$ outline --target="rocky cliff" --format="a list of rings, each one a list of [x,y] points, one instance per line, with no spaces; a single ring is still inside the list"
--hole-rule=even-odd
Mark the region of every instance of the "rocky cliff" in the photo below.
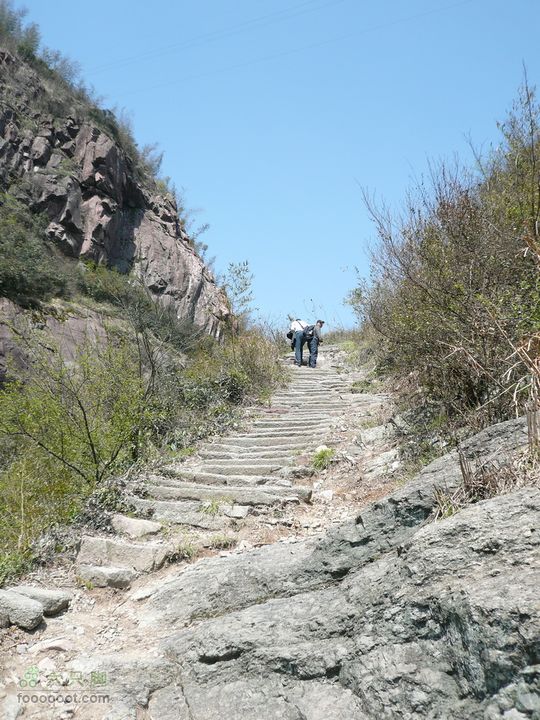
[[[64,86],[60,99],[58,81],[44,71],[39,73],[5,50],[0,50],[0,185],[28,201],[32,209],[45,213],[48,219],[47,235],[68,256],[96,261],[124,273],[132,272],[141,278],[152,294],[167,304],[174,304],[180,318],[188,318],[215,336],[219,336],[222,323],[228,313],[226,298],[202,260],[196,253],[179,217],[175,200],[171,195],[158,193],[155,181],[137,168],[135,160],[123,146],[114,117],[85,103],[75,93],[69,94]]]

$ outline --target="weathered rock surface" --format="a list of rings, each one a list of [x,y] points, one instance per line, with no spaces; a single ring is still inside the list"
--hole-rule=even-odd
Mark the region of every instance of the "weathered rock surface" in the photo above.
[[[43,605],[39,602],[35,600],[8,590],[0,590],[0,614],[5,620],[6,615],[10,624],[17,625],[24,629],[30,630],[38,626],[43,619]]]
[[[540,662],[540,490],[530,487],[474,505],[443,521],[427,522],[434,508],[434,488],[454,489],[461,480],[457,453],[451,453],[426,467],[414,481],[382,501],[370,505],[352,521],[335,529],[318,541],[277,543],[240,555],[204,560],[186,570],[152,594],[143,622],[177,629],[162,645],[164,655],[175,660],[178,669],[174,683],[151,696],[151,717],[166,716],[171,699],[175,698],[178,718],[290,718],[296,720],[387,718],[459,718],[538,718]],[[465,443],[463,449],[471,463],[504,458],[526,444],[525,422],[518,420],[491,427]]]
[[[373,555],[369,564],[358,563],[342,581],[275,599],[266,587],[266,598],[229,614],[216,607],[214,616],[176,634],[164,643],[163,651],[177,662],[183,697],[190,710],[189,718],[287,718],[317,720],[325,718],[431,718],[536,717],[540,644],[539,551],[540,490],[526,489],[469,507],[448,520],[419,527],[399,551]],[[274,561],[290,567],[289,548],[285,545],[274,549]],[[253,553],[242,558],[246,577],[256,559]],[[161,694],[165,703],[169,693],[179,693],[178,685]],[[523,714],[504,715],[509,707]]]
[[[67,608],[72,599],[72,594],[66,591],[44,588],[40,587],[20,585],[10,588],[12,591],[40,602],[43,607],[43,611],[45,615],[54,615]]]
[[[152,293],[165,304],[172,304],[180,317],[188,318],[213,335],[219,335],[228,309],[223,293],[216,285],[213,277],[193,248],[179,218],[175,200],[169,195],[160,195],[149,178],[138,172],[133,160],[113,137],[114,121],[106,112],[95,111],[92,116],[74,97],[64,108],[50,87],[27,65],[3,51],[0,58],[0,183],[3,188],[15,187],[18,195],[24,195],[34,209],[45,212],[49,218],[48,235],[68,256],[96,260],[124,273],[132,271],[140,277]]]
[[[160,532],[163,526],[159,523],[139,518],[134,518],[118,514],[114,514],[111,519],[111,523],[116,532],[121,534],[125,534],[134,539],[141,538],[150,535],[154,535]]]
[[[81,564],[78,568],[78,576],[86,583],[94,587],[110,587],[118,589],[128,589],[137,574],[135,570],[127,567],[101,566],[97,566],[85,564]]]

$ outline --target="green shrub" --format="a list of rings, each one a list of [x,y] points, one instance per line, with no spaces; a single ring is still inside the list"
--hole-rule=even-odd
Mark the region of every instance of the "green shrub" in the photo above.
[[[8,382],[0,392],[0,488],[0,560],[6,567],[29,558],[33,541],[52,524],[65,524],[77,517],[91,494],[103,509],[108,503],[119,500],[110,496],[115,490],[107,485],[108,479],[125,470],[135,462],[144,459],[155,441],[163,408],[157,396],[151,392],[147,374],[141,366],[134,342],[118,336],[110,337],[94,344],[87,343],[81,348],[75,365],[53,349],[51,339],[30,336],[24,345],[32,368],[24,377]]]
[[[34,540],[52,524],[71,522],[80,507],[85,494],[85,487],[77,476],[67,466],[39,450],[37,446],[25,444],[19,453],[19,457],[0,475],[0,568],[3,568],[4,578],[0,577],[0,584],[19,567],[24,567],[31,559],[31,547]]]
[[[311,464],[314,469],[319,471],[327,469],[331,463],[335,455],[335,450],[330,448],[325,447],[318,450],[314,455],[312,459]]]
[[[192,350],[206,340],[204,330],[195,326],[189,319],[179,319],[174,305],[165,305],[155,300],[140,280],[132,275],[124,274],[112,269],[92,263],[79,264],[77,283],[78,291],[98,303],[107,303],[119,309],[122,317],[138,334],[151,334],[171,347],[182,352]]]
[[[214,549],[229,549],[233,547],[237,544],[237,539],[234,537],[228,536],[224,534],[214,535],[210,540],[210,547]]]
[[[129,276],[110,269],[102,265],[92,263],[79,264],[78,281],[78,290],[99,303],[109,303],[116,306],[121,307],[147,301],[142,295],[140,287],[134,279]]]
[[[54,262],[52,249],[47,247],[45,240],[45,228],[44,221],[30,212],[24,205],[8,194],[2,193],[0,197],[0,296],[9,298],[16,301],[23,301],[44,299],[65,293],[67,285],[66,277]]]
[[[0,434],[13,438],[22,438],[27,445],[58,462],[80,478],[81,482],[89,488],[122,467],[138,455],[149,426],[151,410],[146,402],[145,385],[136,356],[129,344],[116,338],[114,342],[87,344],[82,348],[76,366],[68,362],[58,353],[34,344],[30,357],[32,365],[31,374],[23,381],[10,381],[0,394]]]

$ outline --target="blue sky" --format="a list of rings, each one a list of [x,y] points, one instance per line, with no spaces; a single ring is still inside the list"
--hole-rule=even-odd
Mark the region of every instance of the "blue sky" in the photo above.
[[[227,0],[92,0],[91,4],[66,0],[24,0],[31,19],[40,25],[44,43],[81,62],[83,76],[105,99],[105,106],[124,108],[131,116],[139,144],[158,142],[165,153],[163,172],[184,189],[188,207],[200,210],[195,221],[212,226],[203,237],[220,273],[233,261],[248,260],[254,275],[255,304],[263,317],[280,322],[290,312],[308,319],[326,318],[328,327],[352,324],[352,316],[342,300],[355,283],[354,266],[368,274],[368,246],[374,239],[374,231],[362,202],[360,187],[365,187],[398,208],[412,179],[425,172],[429,159],[470,157],[467,136],[484,149],[498,140],[497,121],[503,119],[521,84],[525,62],[530,85],[540,85],[539,0],[401,0]]]

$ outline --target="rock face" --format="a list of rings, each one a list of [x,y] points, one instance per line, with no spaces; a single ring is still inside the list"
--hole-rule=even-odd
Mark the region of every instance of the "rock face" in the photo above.
[[[424,526],[398,554],[389,552],[349,574],[342,582],[266,601],[198,624],[173,636],[165,644],[166,656],[173,657],[181,668],[183,692],[190,710],[188,717],[199,719],[276,717],[296,720],[387,718],[537,718],[540,704],[537,692],[540,630],[538,587],[540,582],[538,520],[540,516],[540,491],[528,489],[468,508],[449,520]],[[519,714],[505,715],[504,710],[519,707]]]
[[[426,522],[434,507],[434,487],[454,488],[459,481],[459,466],[454,452],[432,463],[411,483],[315,542],[278,543],[243,555],[200,562],[163,587],[151,598],[147,621],[176,629],[162,645],[162,653],[177,664],[176,682],[152,695],[151,718],[162,717],[174,696],[177,710],[175,717],[196,720],[279,718],[283,720],[363,720],[369,718],[520,719],[540,717],[539,677],[540,673],[540,490],[530,487],[474,505],[441,522]],[[463,450],[472,462],[506,455],[525,444],[524,422],[512,421],[486,430],[468,442]]]
[[[133,160],[104,126],[115,127],[107,113],[95,112],[96,122],[92,122],[88,107],[84,113],[80,102],[73,98],[71,112],[66,113],[65,104],[55,103],[54,90],[28,66],[5,51],[0,51],[0,184],[5,189],[15,187],[18,194],[27,197],[33,209],[46,213],[49,219],[48,235],[67,255],[103,263],[123,273],[132,272],[140,277],[151,292],[165,304],[173,304],[179,317],[189,319],[214,336],[220,336],[222,321],[229,315],[226,300],[211,274],[193,248],[179,218],[175,201],[171,195],[158,194],[151,180],[136,170]]]

